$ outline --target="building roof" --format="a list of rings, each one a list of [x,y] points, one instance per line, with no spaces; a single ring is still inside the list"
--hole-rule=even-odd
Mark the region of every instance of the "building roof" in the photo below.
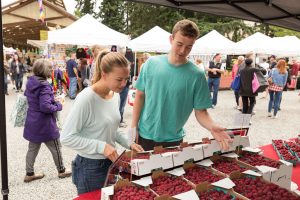
[[[67,26],[77,20],[77,17],[67,12],[64,4],[63,0],[44,0],[43,2],[45,17],[45,21],[43,24],[40,20],[39,3],[35,0],[20,0],[3,7],[2,8],[3,34],[5,44],[8,43],[23,45],[27,43],[27,39],[36,40],[40,40],[40,30],[49,30],[52,28],[57,28],[58,26],[62,28]]]

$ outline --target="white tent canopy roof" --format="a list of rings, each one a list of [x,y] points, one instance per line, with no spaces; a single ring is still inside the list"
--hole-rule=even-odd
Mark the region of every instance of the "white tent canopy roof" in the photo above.
[[[218,53],[225,54],[231,54],[235,52],[235,43],[225,37],[215,30],[213,30],[200,38],[196,41],[191,52],[191,55],[200,55],[198,54],[205,55]]]
[[[273,41],[272,43],[272,38],[269,37],[259,32],[257,32],[252,35],[236,43],[236,52],[239,54],[244,54],[249,52],[253,52],[257,54],[274,54],[274,50],[275,46]]]
[[[273,54],[288,56],[299,56],[300,54],[300,39],[299,39],[295,36],[286,36],[282,37],[276,37],[272,38],[272,40],[277,48],[277,52]]]
[[[60,44],[83,45],[90,46],[96,44],[106,46],[110,45],[127,46],[129,38],[127,35],[123,34],[112,29],[106,26],[98,21],[90,15],[86,13],[86,15],[82,17],[67,27],[63,29],[48,32],[48,44]]]
[[[171,47],[169,40],[171,33],[168,32],[158,26],[156,26],[151,29],[140,36],[134,39],[129,42],[129,46],[133,51],[140,52],[158,52],[165,53],[169,51]]]
[[[27,40],[27,44],[30,44],[31,45],[39,48],[42,49],[46,48],[47,44],[47,41],[45,40]]]

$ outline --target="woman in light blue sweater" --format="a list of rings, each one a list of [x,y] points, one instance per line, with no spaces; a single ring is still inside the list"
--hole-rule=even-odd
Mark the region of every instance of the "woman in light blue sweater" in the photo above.
[[[77,97],[68,116],[64,125],[61,137],[61,143],[64,145],[77,151],[78,154],[72,164],[72,179],[77,188],[78,194],[89,192],[103,187],[109,167],[113,161],[117,159],[118,155],[114,145],[116,141],[126,148],[130,148],[136,151],[143,151],[142,147],[136,143],[129,144],[123,133],[118,132],[120,117],[119,107],[120,101],[120,97],[118,93],[125,87],[129,74],[128,62],[121,53],[102,51],[98,56],[96,62],[96,69],[93,79],[93,85],[83,90]]]
[[[277,87],[269,87],[269,94],[270,96],[268,108],[268,117],[272,117],[272,108],[274,104],[274,111],[273,118],[277,118],[277,114],[280,101],[282,95],[282,91],[287,81],[288,73],[286,69],[286,64],[285,60],[281,59],[282,60],[279,60],[276,66],[276,68],[273,68],[269,76],[269,80],[273,83],[271,85],[273,84]]]

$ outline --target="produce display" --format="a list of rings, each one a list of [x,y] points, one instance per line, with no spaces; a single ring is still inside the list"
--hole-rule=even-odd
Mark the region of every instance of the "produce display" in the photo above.
[[[181,147],[167,148],[158,147],[152,152],[134,153],[136,152],[123,152],[121,157],[110,167],[106,182],[106,186],[113,185],[113,195],[110,188],[103,192],[103,199],[118,200],[153,200],[158,197],[164,199],[193,190],[195,191],[184,195],[192,196],[197,194],[200,199],[215,200],[237,200],[247,198],[253,200],[274,200],[278,199],[283,200],[300,200],[300,197],[284,188],[289,188],[287,181],[291,181],[292,165],[276,161],[260,155],[249,149],[237,150],[229,153],[235,153],[240,156],[237,158],[227,155],[223,155],[221,151],[215,151],[215,143],[211,143],[212,147],[200,151],[198,152],[210,151],[205,158],[207,162],[202,162],[190,160],[191,148],[181,151],[192,144],[179,145]],[[272,145],[281,159],[295,163],[300,157],[300,137],[295,140],[286,141],[282,140],[272,140]],[[263,168],[267,171],[261,171],[250,166],[260,166],[262,165],[272,167],[277,169],[274,178],[272,172],[272,179],[267,175],[271,174],[268,168]],[[263,176],[257,178],[253,172],[243,172],[249,169],[253,169],[256,173],[267,173]],[[167,152],[179,152],[175,154],[150,156],[154,154],[162,154]],[[181,158],[183,165],[175,164]],[[236,185],[231,189],[227,187],[233,185],[232,182]],[[135,159],[145,159],[143,160],[131,161]],[[218,181],[218,187],[214,183]],[[276,180],[279,175],[280,181]],[[283,172],[285,176],[280,176]],[[205,167],[200,165],[211,166]],[[273,183],[269,183],[270,179]],[[223,179],[226,177],[230,179]],[[134,180],[141,180],[135,182]]]
[[[295,155],[298,159],[300,162],[299,157],[300,159],[300,145],[294,142],[290,141],[285,141],[284,143],[293,155]]]
[[[229,194],[226,194],[222,191],[213,190],[209,190],[209,191],[199,193],[198,195],[201,200],[230,200],[234,199],[237,200],[239,199],[235,198]]]
[[[177,152],[180,150],[177,148],[174,148],[170,149],[164,149],[156,150],[152,153],[155,154],[161,154],[169,152]]]
[[[181,193],[186,192],[194,188],[182,179],[178,177],[168,176],[161,176],[153,180],[153,184],[149,187],[153,190],[158,194],[161,195],[168,195],[173,196]]]
[[[185,178],[195,184],[198,184],[206,181],[210,183],[212,183],[221,180],[223,177],[218,176],[214,174],[210,171],[207,169],[201,167],[197,167],[196,165],[196,167],[192,167],[185,170],[184,178]]]
[[[137,187],[133,186],[125,186],[121,188],[118,190],[114,192],[116,193],[112,196],[112,200],[154,200],[155,196],[156,198],[155,194],[142,188]]]
[[[235,191],[252,200],[299,200],[300,198],[296,196],[287,190],[278,186],[274,184],[265,182],[258,178],[248,177],[244,177],[237,179],[233,180],[236,186],[234,188]]]
[[[253,166],[258,166],[263,165],[275,168],[279,168],[280,167],[280,163],[277,161],[276,161],[269,159],[265,158],[265,157],[258,154],[247,152],[244,151],[242,154],[240,154],[239,160],[244,162]]]
[[[298,161],[296,157],[291,154],[289,150],[285,145],[283,141],[284,140],[272,140],[272,144],[273,144],[275,150],[280,158],[286,161],[290,162],[294,164]]]
[[[229,174],[234,171],[238,171],[242,172],[247,170],[247,169],[242,167],[235,162],[231,162],[226,160],[219,159],[221,160],[214,161],[214,165],[213,163],[212,167],[226,174]]]

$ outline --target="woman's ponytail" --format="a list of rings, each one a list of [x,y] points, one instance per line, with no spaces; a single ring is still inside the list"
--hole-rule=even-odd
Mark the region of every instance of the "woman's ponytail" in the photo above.
[[[101,78],[102,71],[101,64],[102,60],[103,62],[103,57],[109,53],[110,53],[109,50],[105,49],[106,50],[102,50],[101,53],[100,51],[97,57],[96,58],[96,62],[95,64],[96,66],[94,75],[92,79],[92,84],[93,84],[100,80]]]

